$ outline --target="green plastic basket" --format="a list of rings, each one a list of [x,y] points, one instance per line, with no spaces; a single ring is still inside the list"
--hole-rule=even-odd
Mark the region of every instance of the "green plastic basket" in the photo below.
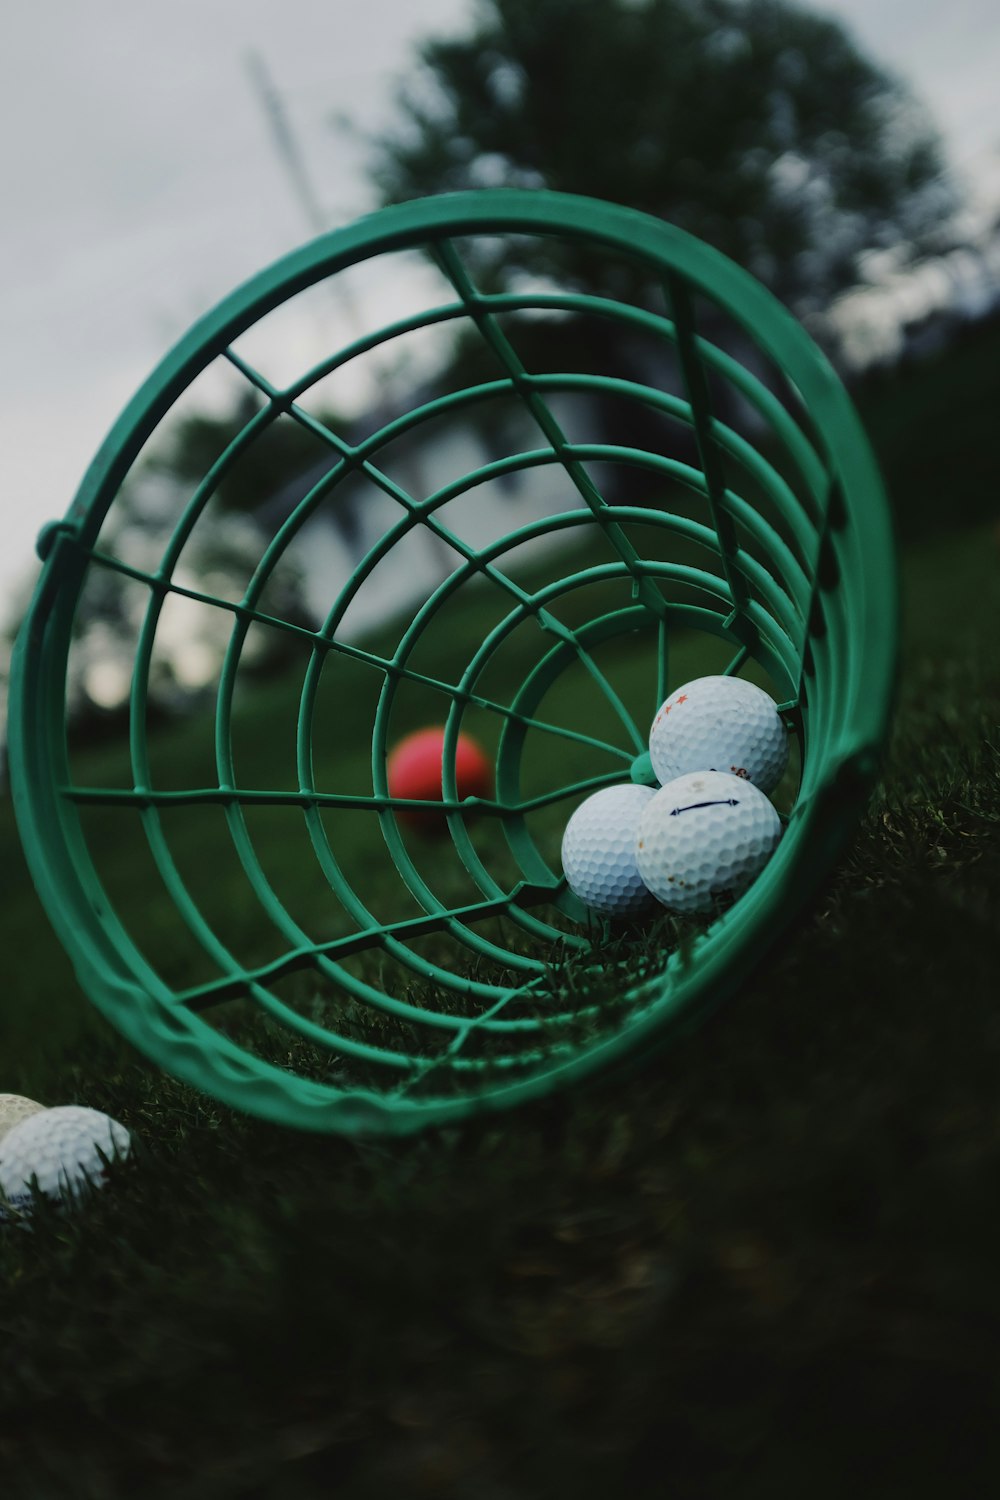
[[[134,397],[96,457],[67,516],[41,534],[42,574],[15,652],[10,713],[10,765],[18,823],[37,890],[89,998],[137,1047],[167,1070],[236,1107],[293,1127],[351,1133],[402,1133],[520,1102],[658,1048],[740,985],[822,883],[870,794],[888,725],[897,646],[896,562],[884,495],[868,444],[842,385],[803,329],[756,281],[716,252],[659,220],[607,203],[543,192],[497,191],[449,195],[386,209],[312,243],[238,289],[185,336]],[[651,936],[622,936],[593,923],[564,884],[559,863],[560,828],[585,794],[619,780],[651,780],[645,741],[658,702],[681,681],[708,671],[744,672],[774,691],[798,750],[784,794],[785,834],[766,870],[738,901],[695,929],[662,921]],[[239,430],[184,493],[168,490],[156,559],[130,555],[115,521],[168,426],[206,376],[221,369],[257,399]],[[219,590],[184,564],[227,484],[264,465],[277,432],[313,440],[318,460],[305,492],[289,492],[240,587]],[[263,336],[271,320],[375,263],[419,305],[365,330],[293,379],[265,374],[270,350],[287,363],[292,345]],[[113,618],[133,621],[127,731],[118,745],[82,748],[67,706],[82,603],[126,599]],[[226,626],[227,644],[206,706],[153,729],[167,626],[186,611]],[[386,752],[407,729],[442,722],[444,839],[413,834],[387,786]],[[322,392],[356,370],[355,391],[401,381],[396,353],[434,339],[438,363],[460,333],[458,372],[448,390],[413,375],[407,401],[376,399],[346,427],[329,417]],[[278,575],[312,556],[348,514],[363,559],[331,585],[324,620],[285,606]],[[495,796],[459,800],[453,754],[468,731],[496,758]],[[252,643],[280,647],[281,674],[254,684]],[[399,591],[421,548],[434,575],[418,600]]]

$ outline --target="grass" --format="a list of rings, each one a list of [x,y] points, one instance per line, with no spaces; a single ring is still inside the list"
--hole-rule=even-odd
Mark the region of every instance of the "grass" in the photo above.
[[[850,850],[810,913],[730,1006],[646,1069],[471,1127],[386,1146],[298,1136],[237,1115],[149,1068],[83,1003],[29,886],[6,806],[2,811],[0,934],[7,959],[0,1029],[4,1089],[107,1109],[132,1129],[138,1148],[118,1184],[77,1215],[45,1212],[32,1231],[0,1235],[0,1456],[6,1497],[166,1497],[475,1496],[480,1500],[607,1492],[755,1497],[989,1493],[1000,1476],[1000,1294],[997,1283],[1000,1027],[995,981],[1000,885],[1000,560],[993,531],[981,525],[910,544],[904,556],[905,654],[895,733],[881,788]]]
[[[854,395],[879,457],[884,475],[896,503],[897,526],[904,539],[926,538],[956,524],[997,523],[992,415],[1000,401],[1000,362],[997,358],[998,326],[996,318],[966,328],[961,343],[936,359],[916,364],[903,374],[881,374],[867,379]]]

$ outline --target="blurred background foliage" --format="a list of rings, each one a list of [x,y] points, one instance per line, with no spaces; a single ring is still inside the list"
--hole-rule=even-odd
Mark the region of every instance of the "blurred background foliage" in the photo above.
[[[958,198],[946,170],[941,140],[924,110],[904,84],[863,55],[840,23],[779,0],[481,0],[467,34],[428,40],[399,94],[400,123],[373,143],[372,173],[385,203],[468,187],[538,187],[608,198],[668,220],[736,259],[799,314],[821,308],[839,291],[861,279],[864,254],[889,247],[914,256],[947,247]],[[525,267],[509,257],[481,269],[501,283],[524,270],[573,277],[573,265],[548,266],[533,244]]]
[[[993,488],[981,431],[997,387],[994,333],[1000,274],[980,298],[975,319],[933,311],[920,325],[924,357],[905,370],[900,362],[843,360],[835,314],[845,295],[871,287],[881,269],[944,263],[963,241],[962,199],[940,137],[924,108],[902,81],[863,54],[841,23],[782,0],[478,0],[465,32],[427,38],[399,87],[395,122],[368,143],[371,184],[382,204],[466,187],[539,187],[612,199],[651,213],[700,237],[752,272],[804,321],[848,378],[880,455],[903,539],[991,514]],[[229,597],[280,521],[331,457],[311,432],[282,416],[221,479],[184,560],[186,586]],[[106,536],[140,568],[153,567],[165,520],[261,411],[260,393],[247,389],[225,409],[187,410],[117,501]],[[462,251],[480,288],[573,287],[650,304],[651,290],[625,262],[603,263],[596,286],[594,260],[565,242],[526,237],[470,240]],[[111,576],[81,602],[73,706],[99,726],[121,697],[136,621],[126,619]],[[535,371],[603,367],[640,382],[669,384],[671,371],[652,370],[612,320],[540,319],[519,329],[519,353]],[[469,326],[445,344],[437,368],[421,373],[423,396],[496,376],[495,356]],[[223,619],[216,639],[197,642],[203,670],[164,662],[150,683],[160,708],[183,707],[211,676],[229,628]],[[637,448],[661,446],[663,430],[640,403],[618,404],[615,440]],[[509,451],[510,431],[498,406],[487,402],[469,419],[488,455]],[[355,503],[329,508],[344,556],[358,560],[368,544]],[[287,617],[310,625],[301,570],[288,563],[275,576]],[[318,415],[330,430],[349,441],[375,417],[330,410]],[[379,422],[415,393],[412,378],[388,381],[379,399]],[[642,474],[622,469],[608,498],[626,501]],[[724,343],[734,335],[705,309],[702,331]],[[284,658],[276,643],[256,666],[279,670]],[[924,443],[918,454],[909,438],[918,409]],[[613,419],[596,410],[593,436],[605,436]],[[295,141],[283,142],[292,171]],[[3,647],[8,658],[16,617]]]

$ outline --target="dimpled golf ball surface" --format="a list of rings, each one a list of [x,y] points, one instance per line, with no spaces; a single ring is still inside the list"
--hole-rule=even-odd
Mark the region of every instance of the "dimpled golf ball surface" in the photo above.
[[[562,865],[569,887],[590,909],[607,916],[625,917],[652,910],[656,906],[639,873],[636,858],[636,835],[640,817],[654,794],[654,789],[633,784],[603,788],[589,797],[574,812],[567,823],[562,842]]]
[[[654,793],[643,811],[638,825],[636,857],[639,874],[646,885],[665,906],[680,913],[692,914],[710,911],[718,897],[739,895],[760,873],[780,839],[781,825],[777,813],[765,795],[748,781],[725,772],[705,771],[679,776]]]
[[[744,777],[767,794],[779,783],[788,761],[788,736],[773,699],[763,689],[736,677],[706,676],[685,684],[666,699],[654,718],[648,745],[654,772],[662,785],[689,772],[711,769]]]
[[[0,1143],[17,1124],[31,1115],[43,1110],[44,1106],[26,1097],[10,1094],[0,1094]]]
[[[35,1177],[41,1191],[49,1197],[69,1197],[83,1190],[89,1182],[96,1186],[103,1184],[106,1169],[100,1153],[110,1159],[127,1156],[131,1138],[126,1128],[98,1110],[71,1105],[36,1112],[14,1127],[0,1144],[0,1191],[14,1206],[27,1206],[31,1200],[30,1182]]]

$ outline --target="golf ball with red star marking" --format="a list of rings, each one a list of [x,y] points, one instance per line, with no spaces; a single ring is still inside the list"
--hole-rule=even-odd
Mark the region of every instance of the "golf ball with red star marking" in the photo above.
[[[765,793],[770,793],[779,783],[788,762],[788,735],[773,699],[761,687],[731,676],[705,676],[683,685],[666,699],[655,716],[649,738],[649,751],[654,773],[662,784],[693,771],[715,770],[744,778]]]

